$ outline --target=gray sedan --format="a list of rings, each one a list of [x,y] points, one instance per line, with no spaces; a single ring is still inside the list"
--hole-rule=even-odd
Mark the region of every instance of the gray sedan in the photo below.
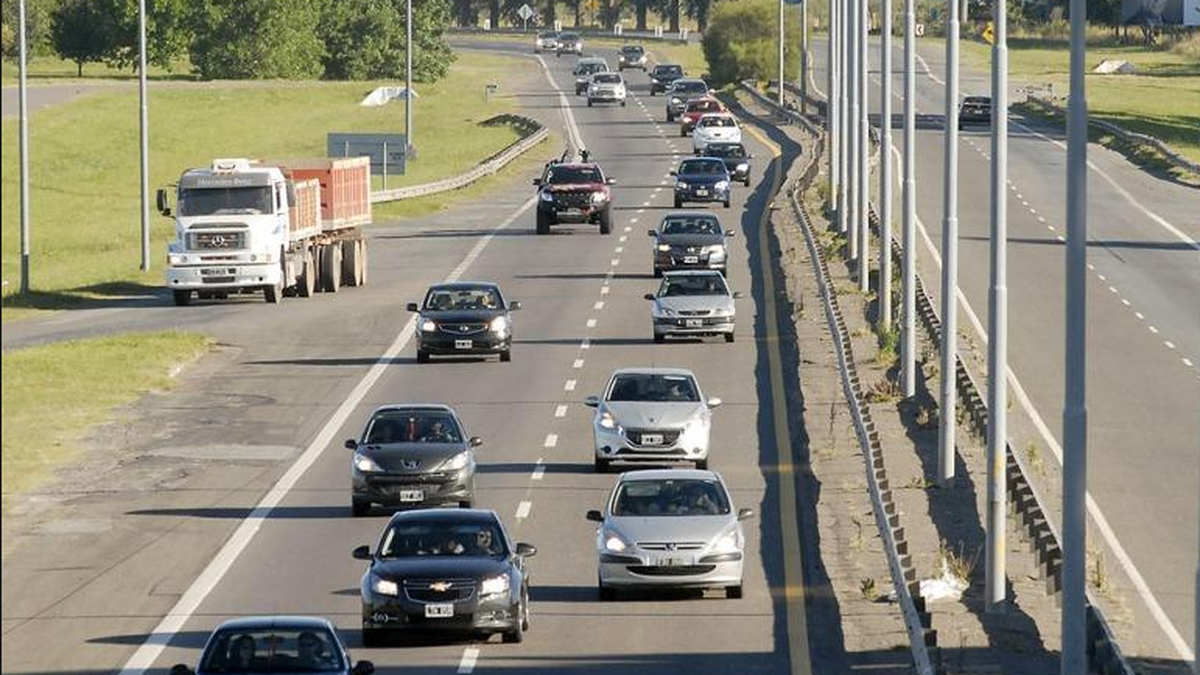
[[[728,255],[726,239],[734,236],[734,230],[724,230],[716,215],[706,212],[674,212],[664,217],[658,228],[648,230],[648,235],[654,238],[653,263],[654,276],[659,279],[665,270],[692,269],[713,269],[726,272]]]
[[[651,470],[627,472],[621,475],[603,511],[588,511],[587,519],[600,523],[596,536],[599,593],[602,600],[615,600],[618,589],[653,588],[723,588],[727,598],[742,598],[745,537],[740,521],[754,516],[752,509],[735,510],[722,478],[714,472],[697,470]]]
[[[722,274],[716,271],[677,271],[666,273],[657,293],[645,294],[645,298],[653,303],[651,307],[654,341],[661,344],[667,336],[693,336],[722,335],[726,342],[733,342],[735,338],[736,310],[735,299],[742,297],[740,292],[731,293]]]

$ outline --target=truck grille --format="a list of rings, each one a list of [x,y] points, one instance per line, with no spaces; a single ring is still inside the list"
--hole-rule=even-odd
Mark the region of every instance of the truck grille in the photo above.
[[[193,232],[188,235],[188,250],[236,250],[245,248],[246,234],[243,230],[233,232]]]
[[[566,208],[584,208],[591,205],[592,192],[586,191],[573,191],[571,192],[560,192],[554,193],[556,206]]]

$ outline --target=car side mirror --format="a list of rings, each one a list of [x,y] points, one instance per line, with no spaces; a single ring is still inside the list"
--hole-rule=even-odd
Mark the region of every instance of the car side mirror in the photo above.
[[[707,400],[707,408],[714,408],[718,407],[722,404],[722,400],[717,397],[712,397]]]
[[[651,301],[655,300],[656,296],[652,293],[647,293],[642,297],[646,300]]]
[[[595,408],[599,406],[599,396],[592,395],[585,398],[584,404],[589,407]]]
[[[163,188],[158,188],[156,195],[156,203],[157,209],[161,215],[169,217],[172,215],[168,199],[167,191]]]
[[[753,159],[754,157],[754,155],[752,154],[747,154],[746,158],[749,159]]]
[[[672,170],[668,173],[672,176],[677,176],[678,174],[679,173],[675,170]]]
[[[656,230],[651,228],[647,230],[647,235],[653,237],[657,237],[657,232]]]
[[[516,556],[525,557],[532,557],[537,554],[537,550],[535,546],[527,543],[517,543],[515,549]]]
[[[358,444],[355,439],[347,439],[344,443],[344,448],[352,450],[357,450]]]
[[[617,184],[617,180],[611,177],[606,179],[605,184],[606,182],[606,185],[612,186]]]
[[[735,236],[736,232],[736,230],[728,230],[724,233],[727,238],[731,238]]]
[[[185,664],[180,663],[172,666],[169,672],[170,675],[195,675],[195,672],[190,667]]]
[[[531,183],[535,186],[541,186],[543,182],[543,178],[534,178]]]
[[[738,520],[744,520],[752,518],[756,515],[754,510],[749,508],[743,508],[738,510],[737,516]]]
[[[598,510],[589,510],[586,514],[586,520],[594,522],[603,522],[604,518],[602,513]]]
[[[372,560],[372,556],[370,547],[366,545],[362,545],[353,550],[352,555],[355,559],[364,560]]]
[[[471,437],[469,440],[470,447],[479,447],[483,445],[483,440],[479,437]]]
[[[735,291],[731,296],[735,299],[740,299],[744,297],[742,292],[740,291]]]
[[[412,312],[419,312],[419,307],[418,303],[411,302],[407,304],[407,311]]]
[[[373,662],[365,660],[361,660],[356,662],[352,670],[352,675],[371,675],[376,671]]]
[[[512,301],[508,303],[508,311],[517,311],[522,309],[522,305],[520,301]]]

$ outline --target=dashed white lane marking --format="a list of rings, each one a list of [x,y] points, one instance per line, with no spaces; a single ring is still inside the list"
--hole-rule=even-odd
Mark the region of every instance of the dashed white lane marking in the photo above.
[[[531,512],[532,503],[527,500],[522,500],[518,505],[515,517],[519,520],[527,518]]]
[[[564,384],[564,391],[570,392],[575,390],[577,381],[573,379],[568,379]]]
[[[1140,312],[1135,312],[1135,316],[1140,320],[1144,320],[1145,319],[1144,315]]]
[[[543,447],[547,448],[551,448],[556,447],[558,440],[557,434],[547,434],[544,441]]]
[[[568,406],[564,404],[559,404],[555,410],[554,417],[559,418],[565,417],[568,410]]]
[[[472,673],[480,652],[479,648],[468,647],[464,649],[457,671],[458,675],[468,675]]]
[[[1130,301],[1122,297],[1121,302],[1126,306],[1131,306],[1131,305]]]
[[[593,318],[591,318],[587,320],[587,324],[586,324],[588,328],[593,328],[597,325],[597,320]]]
[[[650,206],[651,202],[652,201],[645,201],[642,205],[643,207],[647,207]]]
[[[637,217],[633,217],[631,218],[630,219],[630,223],[636,223],[638,222],[638,218]],[[630,228],[626,228],[627,230]]]
[[[1154,334],[1158,334],[1158,330],[1155,326],[1151,325],[1152,326],[1148,326],[1148,329]]]
[[[1102,274],[1098,274],[1097,276],[1099,280],[1103,282],[1106,281],[1106,276]]]
[[[1037,220],[1042,223],[1044,223],[1046,222],[1045,218],[1039,215],[1038,217],[1037,215]]]
[[[1061,235],[1057,235],[1056,238],[1057,240],[1061,242],[1065,242],[1065,238]]]
[[[1164,345],[1170,349],[1175,350],[1176,346],[1173,342],[1169,341],[1164,341]]]
[[[573,363],[573,369],[581,369],[585,363],[585,359],[576,359]]]
[[[588,350],[590,347],[590,339],[586,338],[581,341],[580,346],[580,350]]]
[[[1047,224],[1046,226],[1048,230],[1052,232],[1055,231],[1055,227],[1051,225]]]
[[[607,284],[601,287],[601,295],[605,295],[609,294],[610,290],[610,288]]]
[[[661,187],[656,187],[653,192],[656,193],[658,193],[662,191],[664,189]]]
[[[1185,357],[1184,357],[1180,360],[1188,367],[1193,367],[1193,362],[1189,359]]]
[[[618,254],[623,252],[623,248],[622,246],[618,246],[614,248],[614,253],[618,253]]]
[[[1095,268],[1094,264],[1091,263],[1087,263],[1087,268],[1090,270],[1088,271],[1093,271],[1096,269]]]
[[[545,471],[544,459],[539,457],[531,474],[530,478],[534,481],[538,481],[543,479]]]
[[[623,243],[627,241],[628,237],[627,235],[621,235],[618,240],[619,242]]]
[[[1108,289],[1109,289],[1111,293],[1116,294],[1118,293],[1117,289],[1113,286],[1109,286]]]
[[[603,301],[596,301],[593,308],[595,310],[600,310],[604,308],[605,302]]]
[[[1037,212],[1035,208],[1031,207],[1029,207],[1031,214],[1037,215]]]
[[[1024,199],[1022,194],[1018,191],[1016,193],[1016,197],[1019,199],[1023,200]]]
[[[620,262],[620,258],[616,259],[612,259],[611,262],[611,266],[619,266]]]

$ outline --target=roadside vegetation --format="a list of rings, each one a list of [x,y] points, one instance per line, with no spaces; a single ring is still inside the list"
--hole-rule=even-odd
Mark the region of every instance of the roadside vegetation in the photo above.
[[[2,429],[2,485],[4,510],[8,509],[11,498],[44,485],[52,476],[53,470],[79,455],[82,440],[90,428],[111,418],[116,408],[130,403],[146,392],[172,387],[173,371],[196,360],[212,346],[209,339],[193,333],[172,332],[136,333],[72,341],[3,352],[0,372],[4,417]]]

